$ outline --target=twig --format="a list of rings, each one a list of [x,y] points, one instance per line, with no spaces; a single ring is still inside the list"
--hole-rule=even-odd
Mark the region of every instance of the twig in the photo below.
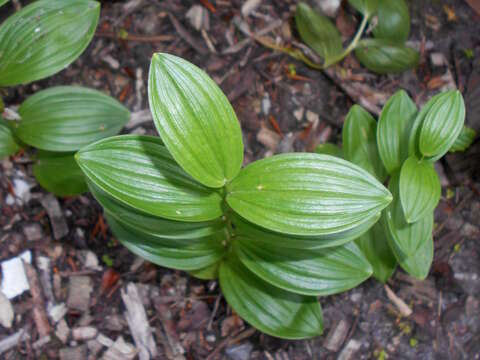
[[[164,42],[169,41],[174,41],[175,37],[171,35],[150,35],[130,34],[126,34],[125,36],[118,34],[114,33],[102,32],[97,32],[94,36],[113,39],[120,40],[137,42],[148,43]]]
[[[387,296],[397,308],[401,314],[403,316],[407,317],[411,315],[412,311],[408,305],[400,298],[395,294],[387,284],[385,284],[384,287],[386,291],[387,295]]]
[[[175,17],[171,14],[169,14],[169,18],[175,28],[176,31],[180,37],[199,53],[202,55],[206,55],[208,54],[208,50],[202,46],[199,45],[192,37],[188,32]]]
[[[229,337],[221,341],[215,349],[210,353],[206,359],[207,360],[211,360],[225,347],[229,345],[233,344],[250,337],[256,332],[256,328],[250,328],[238,334],[229,336]]]

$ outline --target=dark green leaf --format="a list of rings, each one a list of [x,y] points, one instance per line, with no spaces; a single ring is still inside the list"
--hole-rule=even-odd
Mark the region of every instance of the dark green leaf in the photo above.
[[[167,54],[158,53],[153,55],[149,77],[149,95],[150,107],[157,130],[166,146],[174,158],[185,171],[198,181],[206,186],[217,188],[222,186],[237,175],[241,167],[243,159],[243,146],[241,129],[233,109],[225,95],[212,79],[202,70],[190,63],[178,57]]]
[[[399,43],[403,43],[408,39],[410,31],[410,18],[407,4],[405,0],[380,0],[378,4],[378,12],[377,10],[378,20],[377,25],[373,28],[373,33],[376,38],[379,38],[394,41]]]
[[[395,73],[402,72],[406,70],[417,66],[419,59],[419,55],[417,51],[409,47],[389,41],[380,39],[367,39],[361,41],[355,51],[356,56],[362,65],[366,67],[370,70],[379,74]]]
[[[379,1],[384,1],[382,0],[349,0],[349,4],[366,17],[369,17],[374,14],[377,10],[379,3]]]
[[[40,151],[37,155],[36,162],[33,167],[33,172],[35,177],[41,186],[50,192],[58,196],[71,196],[80,194],[89,191],[82,171],[76,162],[73,153],[55,153]]]
[[[20,149],[20,145],[17,142],[8,124],[0,117],[0,159],[4,157],[9,156],[16,153]]]
[[[400,171],[399,190],[400,200],[407,223],[414,223],[432,213],[437,205],[441,195],[441,185],[437,174],[432,164],[425,161],[421,161],[414,157],[409,157],[404,163]]]
[[[330,143],[323,143],[325,144],[320,144],[316,147],[315,152],[319,154],[331,155],[336,157],[343,158],[344,157],[343,150],[338,146],[334,144]]]
[[[335,57],[342,53],[343,50],[341,37],[339,32],[329,19],[325,16],[316,12],[306,4],[302,2],[297,5],[295,17],[296,26],[303,41],[319,55],[324,59],[324,66],[328,66],[332,63],[331,59],[334,63]]]
[[[47,77],[60,71],[74,61],[85,49],[94,35],[100,13],[100,5],[97,1],[81,0],[40,0],[32,3],[8,18],[0,27],[0,86],[10,86],[27,83]]]
[[[457,138],[454,143],[449,150],[449,152],[463,152],[469,148],[473,142],[476,136],[476,131],[473,129],[466,126],[464,126],[460,134]]]
[[[77,150],[97,140],[117,134],[129,119],[130,115],[129,111],[116,100],[98,91],[81,87],[65,86],[59,86],[38,92],[23,102],[19,109],[21,120],[16,135],[25,143],[43,150],[68,152]]]
[[[189,274],[194,277],[203,280],[214,280],[218,278],[218,272],[220,264],[219,262],[205,268],[189,271]]]
[[[368,112],[358,105],[354,105],[350,110],[345,120],[342,134],[345,159],[352,162],[357,165],[366,170],[382,182],[386,179],[387,173],[380,158],[377,147],[376,138],[377,124],[374,118]]]
[[[332,156],[309,153],[292,153],[274,156],[251,163],[240,172],[239,176],[232,181],[227,188],[227,203],[239,214],[247,220],[270,230],[300,236],[340,235],[365,223],[378,214],[391,200],[391,194],[371,175],[357,166],[346,161]]]
[[[199,221],[212,220],[222,215],[221,203],[222,199],[218,193],[199,184],[180,168],[168,151],[161,143],[159,138],[148,136],[125,135],[105,139],[84,148],[76,154],[77,161],[87,177],[92,182],[115,199],[143,212],[173,220],[188,221]]]
[[[389,99],[383,108],[378,123],[376,136],[379,155],[383,163],[389,174],[400,168],[408,156],[408,145],[411,128],[415,119],[417,109],[415,104],[404,90],[399,90]]]
[[[219,276],[220,285],[224,296],[231,307],[245,320],[253,326],[266,334],[287,339],[300,339],[309,338],[321,335],[323,328],[323,318],[319,301],[314,297],[300,295],[288,292],[273,286],[253,274],[237,259],[232,254],[220,265]]]
[[[430,236],[411,257],[407,257],[403,254],[393,245],[391,246],[392,250],[396,257],[398,261],[400,266],[409,274],[417,279],[424,280],[428,275],[433,259],[434,248],[433,239],[431,235]]]

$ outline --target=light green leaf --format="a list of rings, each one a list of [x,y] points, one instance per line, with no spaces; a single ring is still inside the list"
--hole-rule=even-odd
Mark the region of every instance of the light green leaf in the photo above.
[[[216,188],[221,187],[228,181],[234,178],[240,170],[243,159],[243,148],[242,135],[239,123],[233,109],[228,100],[221,90],[207,74],[197,67],[183,59],[169,54],[155,53],[152,58],[150,69],[148,88],[150,107],[156,127],[165,145],[179,165],[189,174],[198,181],[206,186]]]
[[[262,280],[251,272],[232,254],[220,264],[219,277],[221,289],[228,303],[240,316],[254,327],[267,334],[286,339],[302,339],[314,337],[322,334],[323,328],[323,318],[319,302],[315,297],[299,295],[277,288]]]
[[[433,161],[437,160],[445,154],[446,154],[462,131],[464,125],[465,115],[465,107],[462,95],[458,90],[454,91],[453,90],[446,93],[436,101],[426,115],[421,127],[419,137],[419,149],[422,155]]]
[[[99,19],[100,11],[100,3],[96,1],[82,0],[40,0],[32,3],[9,17],[0,27],[0,86],[10,86],[27,83],[50,76],[62,70],[80,56],[92,39]]]
[[[5,120],[3,120],[0,115],[0,159],[14,154],[20,150],[20,146],[17,142],[15,138],[11,129]]]
[[[341,36],[338,30],[326,16],[318,13],[305,3],[301,2],[296,6],[295,20],[300,36],[305,43],[324,59],[324,66],[329,66],[332,60],[343,51]]]
[[[218,278],[218,272],[220,264],[220,262],[217,262],[217,263],[201,269],[189,271],[190,275],[201,280],[214,280]]]
[[[395,171],[400,168],[408,156],[408,146],[410,131],[416,116],[417,109],[415,104],[404,90],[399,90],[389,99],[383,108],[378,123],[376,137],[379,155],[383,163],[389,174],[391,174]]]
[[[391,194],[371,175],[357,166],[346,161],[332,156],[309,153],[293,153],[277,155],[251,163],[241,171],[239,175],[227,187],[227,202],[236,212],[249,221],[270,230],[293,235],[308,236],[327,236],[338,235],[362,225],[380,212],[391,200]]]
[[[352,288],[369,278],[372,273],[372,268],[357,246],[352,242],[336,247],[317,250],[308,249],[304,250],[298,249],[290,249],[262,244],[252,237],[236,236],[233,247],[236,254],[243,264],[251,271],[264,280],[275,286],[298,294],[320,296],[339,293]]]
[[[37,155],[36,161],[33,167],[33,174],[41,186],[50,192],[58,196],[71,196],[80,194],[89,191],[82,171],[76,162],[73,153],[55,153],[40,151]]]
[[[168,151],[162,144],[159,138],[148,136],[125,135],[108,138],[88,146],[79,151],[76,155],[77,161],[88,179],[115,199],[136,209],[150,214],[172,220],[189,221],[201,221],[212,220],[222,215],[222,198],[218,193],[199,184],[180,168]]]
[[[366,39],[359,42],[358,46],[355,51],[355,54],[361,64],[370,70],[379,74],[398,73],[416,67],[419,61],[419,53],[415,50],[409,47],[386,40],[380,39]]]
[[[377,25],[373,28],[373,33],[376,38],[384,39],[394,41],[399,43],[403,43],[408,39],[410,31],[410,19],[408,7],[405,0],[380,0],[378,4],[378,12],[377,10],[378,20]]]
[[[340,158],[344,158],[343,150],[337,145],[330,143],[324,143],[318,145],[315,150],[316,153],[321,154],[335,156]]]
[[[75,151],[97,140],[117,134],[130,118],[130,112],[116,100],[98,91],[81,87],[65,86],[59,86],[38,92],[23,102],[19,109],[19,113],[22,118],[16,131],[16,135],[25,143],[43,150],[67,152]]]
[[[348,0],[349,4],[366,17],[370,17],[372,15],[377,11],[379,5],[379,1],[380,2],[384,0]]]
[[[0,0],[0,7],[6,4],[9,0]]]
[[[475,139],[476,135],[476,131],[473,129],[466,126],[464,126],[460,134],[457,138],[454,143],[449,150],[449,152],[463,152],[467,150],[471,145]]]
[[[409,157],[404,163],[400,171],[399,190],[400,200],[407,223],[414,223],[432,213],[437,205],[441,195],[441,185],[437,174],[432,164],[425,161],[421,161],[414,157]]]
[[[377,124],[374,118],[368,112],[358,105],[354,105],[350,110],[345,120],[342,134],[344,155],[346,160],[350,161],[366,170],[382,182],[386,179],[387,173],[380,158],[377,147],[376,138]]]
[[[424,280],[428,275],[431,266],[433,261],[434,249],[433,239],[431,235],[420,247],[413,255],[409,257],[405,257],[394,245],[391,246],[392,250],[396,257],[398,261],[400,266],[410,275],[420,280]]]
[[[397,263],[388,243],[388,229],[386,228],[385,211],[384,211],[379,221],[367,232],[355,240],[356,243],[368,260],[372,267],[373,271],[373,275],[379,282],[386,283],[395,271]]]

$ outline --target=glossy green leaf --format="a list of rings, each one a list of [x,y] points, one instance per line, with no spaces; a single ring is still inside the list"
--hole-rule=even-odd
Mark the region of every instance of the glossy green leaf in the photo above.
[[[421,127],[419,137],[419,149],[422,155],[432,160],[436,160],[443,156],[451,147],[463,129],[465,117],[465,107],[462,95],[458,90],[447,92],[435,102],[431,109],[427,113]]]
[[[392,246],[392,250],[396,257],[398,261],[400,266],[410,275],[420,280],[424,280],[428,275],[431,266],[433,261],[434,249],[433,239],[431,235],[420,247],[413,255],[409,257],[405,257],[402,253],[398,251],[395,246]]]
[[[408,39],[410,31],[410,19],[408,7],[405,0],[380,0],[378,4],[378,9],[377,13],[378,17],[377,25],[373,28],[373,33],[376,38],[384,39],[394,41],[399,43],[403,43]]]
[[[188,272],[190,275],[201,280],[213,280],[218,279],[218,272],[220,264],[220,262],[218,262],[214,264],[207,267],[196,270],[192,270]]]
[[[259,278],[247,269],[238,259],[231,255],[220,265],[219,274],[219,281],[224,296],[231,307],[245,320],[253,326],[266,334],[287,339],[301,339],[314,337],[322,334],[323,328],[323,318],[320,304],[315,297],[294,294],[273,286]]]
[[[358,105],[354,105],[350,110],[345,120],[342,133],[343,143],[343,148],[345,159],[352,162],[357,165],[366,170],[382,182],[386,179],[387,173],[380,158],[377,147],[376,138],[377,124],[374,118],[368,112]]]
[[[22,118],[16,131],[16,135],[25,143],[43,150],[67,152],[75,151],[97,140],[117,134],[130,118],[130,112],[116,100],[98,91],[81,87],[65,86],[59,86],[38,92],[23,102],[19,109],[19,113]]]
[[[136,230],[117,220],[107,212],[105,215],[111,230],[119,241],[132,252],[152,263],[162,266],[175,269],[188,271],[202,269],[218,262],[225,254],[225,248],[222,243],[224,239],[224,235],[223,230],[217,233],[204,238],[186,239],[177,239],[173,241],[170,239],[160,239]]]
[[[318,13],[305,3],[301,2],[296,6],[295,20],[298,31],[303,41],[319,55],[324,59],[324,66],[329,66],[338,54],[339,55],[343,50],[341,36],[338,30],[328,17]]]
[[[33,173],[39,184],[48,191],[58,196],[71,196],[80,194],[88,191],[88,189],[84,175],[82,171],[76,162],[73,153],[55,153],[40,151],[37,155],[36,161],[33,167]]]
[[[457,138],[454,143],[449,150],[449,152],[463,152],[469,148],[475,139],[476,135],[476,131],[473,129],[466,126],[464,126],[460,134]]]
[[[339,293],[352,288],[369,278],[372,273],[372,268],[358,247],[352,242],[336,247],[317,250],[308,249],[304,250],[299,249],[295,250],[273,246],[266,246],[255,238],[236,236],[233,247],[238,257],[247,268],[261,278],[273,285],[288,291],[301,294],[321,296]]]
[[[20,150],[20,146],[17,142],[9,125],[0,117],[0,159],[4,157],[9,156],[14,154]]]
[[[165,145],[179,165],[195,179],[206,186],[217,188],[222,186],[237,175],[241,167],[243,159],[243,146],[241,129],[233,109],[225,95],[212,79],[204,72],[194,65],[178,57],[169,54],[155,53],[152,58],[150,69],[148,88],[150,107],[156,127]]]
[[[379,74],[398,73],[416,67],[419,61],[419,53],[415,50],[409,47],[386,40],[380,39],[366,39],[361,41],[355,51],[355,54],[361,64],[370,70]]]
[[[376,137],[379,155],[388,173],[391,174],[400,168],[408,156],[408,143],[411,129],[417,113],[417,109],[415,104],[404,90],[399,90],[389,99],[383,108],[378,123]]]
[[[373,276],[379,281],[383,283],[387,282],[394,272],[396,268],[397,262],[393,253],[388,243],[388,230],[386,226],[385,212],[384,210],[380,219],[371,229],[355,240],[356,243],[371,265],[373,270]]]
[[[391,199],[391,193],[371,175],[357,166],[346,161],[332,156],[309,153],[293,153],[277,155],[251,163],[240,172],[239,176],[232,181],[227,188],[227,203],[239,214],[247,220],[270,230],[293,235],[313,236],[341,234],[365,223],[387,206]]]
[[[324,144],[320,144],[315,148],[315,152],[319,154],[330,155],[342,158],[344,157],[343,150],[337,145],[330,143],[322,143]]]
[[[50,76],[62,70],[80,56],[92,39],[99,19],[100,11],[100,2],[85,0],[38,0],[23,8],[8,18],[0,27],[0,86],[10,86],[27,83]]]
[[[349,4],[362,14],[367,17],[369,17],[374,14],[377,10],[380,2],[384,0],[348,0]]]
[[[399,190],[400,200],[407,223],[414,223],[432,213],[437,205],[441,195],[441,185],[437,174],[432,164],[425,161],[421,161],[414,157],[409,157],[404,163],[400,171]]]
[[[212,220],[222,215],[221,203],[222,199],[219,193],[205,187],[197,182],[181,169],[161,142],[159,138],[148,136],[125,135],[108,138],[88,146],[79,151],[76,155],[77,161],[85,174],[90,181],[114,198],[138,210],[157,216],[173,220],[188,221],[199,221]]]

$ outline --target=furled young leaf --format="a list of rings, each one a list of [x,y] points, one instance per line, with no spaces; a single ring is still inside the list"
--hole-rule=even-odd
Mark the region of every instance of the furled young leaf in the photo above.
[[[449,152],[463,152],[469,148],[473,142],[476,136],[476,131],[473,129],[466,126],[464,126],[460,134],[457,138],[454,143],[449,150]]]
[[[382,182],[386,179],[387,173],[380,158],[377,147],[376,138],[377,124],[374,118],[365,110],[360,106],[354,105],[350,110],[345,120],[342,134],[344,155],[346,160],[350,161],[366,170]]]
[[[68,152],[75,151],[97,140],[117,134],[129,119],[130,115],[129,111],[116,100],[98,91],[81,87],[65,86],[59,86],[38,92],[23,102],[19,109],[19,113],[22,118],[16,131],[16,135],[25,143],[43,150],[62,152]]]
[[[337,29],[330,19],[323,15],[318,13],[305,3],[302,2],[297,5],[295,17],[296,26],[303,41],[319,55],[324,59],[324,65],[326,66],[330,65],[332,60],[343,51],[341,36]]]
[[[443,156],[451,147],[461,132],[464,125],[465,113],[465,107],[462,95],[458,90],[447,92],[435,102],[431,109],[427,113],[421,127],[419,137],[419,149],[422,155],[434,161]]]
[[[411,128],[415,119],[417,109],[415,104],[404,90],[399,90],[388,100],[382,110],[377,127],[376,137],[379,155],[387,171],[390,174],[399,169],[408,156],[408,145]]]
[[[315,148],[315,152],[319,154],[330,155],[342,158],[344,157],[343,150],[338,146],[334,144],[330,143],[322,143],[324,144],[320,144]]]
[[[108,213],[106,213],[106,218],[112,231],[119,241],[132,252],[152,263],[165,267],[188,271],[202,269],[218,262],[225,254],[225,248],[222,244],[224,232],[222,231],[204,238],[188,239],[177,239],[173,241],[170,239],[161,239],[136,230],[120,222]]]
[[[355,51],[356,56],[362,65],[366,67],[370,70],[379,74],[396,73],[401,72],[414,67],[418,64],[419,59],[419,55],[417,51],[409,47],[386,40],[380,39],[366,39],[361,41]]]
[[[0,117],[0,159],[4,157],[9,156],[16,153],[20,149],[20,145],[17,142],[8,124]]]
[[[433,239],[431,235],[420,247],[413,255],[409,257],[405,257],[393,244],[391,247],[393,252],[398,261],[400,266],[410,275],[420,280],[424,280],[428,275],[433,260],[434,248]]]
[[[100,3],[96,1],[82,0],[38,0],[23,8],[8,18],[0,27],[0,86],[10,86],[27,83],[47,77],[60,71],[74,61],[85,49],[94,35],[100,13]]]
[[[400,171],[399,188],[400,199],[406,221],[410,223],[416,222],[428,215],[431,214],[437,205],[441,195],[441,185],[437,174],[432,164],[425,161],[421,161],[414,157],[409,157],[404,163]]]
[[[307,236],[338,235],[355,228],[368,221],[386,207],[391,200],[391,194],[371,175],[359,167],[344,160],[332,156],[309,153],[293,153],[272,156],[249,164],[227,187],[227,202],[236,212],[249,221],[270,230],[293,235]]]
[[[266,334],[287,339],[300,339],[309,338],[321,335],[323,328],[323,318],[320,305],[316,297],[294,294],[273,286],[251,273],[233,254],[221,263],[219,271],[219,281],[224,297],[237,314],[253,326]]]
[[[364,15],[364,16],[369,17],[377,11],[379,3],[380,2],[384,0],[349,0],[349,4],[352,6],[358,11]]]
[[[371,265],[373,270],[373,276],[379,281],[385,284],[395,271],[397,263],[395,257],[388,244],[388,236],[385,217],[385,211],[383,211],[380,219],[371,229],[355,240],[355,242],[364,254]]]
[[[39,184],[48,191],[58,196],[71,196],[80,194],[89,191],[82,171],[76,162],[73,153],[56,153],[40,151],[37,155],[36,162],[33,167],[33,173]]]
[[[203,280],[213,280],[218,279],[218,269],[219,271],[220,262],[217,262],[217,263],[201,269],[189,271],[189,274],[194,277]]]
[[[251,271],[264,280],[284,290],[306,295],[329,295],[345,291],[354,287],[369,278],[372,273],[372,268],[358,247],[352,242],[336,247],[317,250],[308,249],[304,250],[296,249],[295,250],[274,246],[267,246],[259,242],[254,238],[239,236],[234,239],[234,251],[243,264]]]
[[[199,221],[212,220],[222,215],[221,203],[222,199],[218,193],[199,184],[180,168],[168,151],[162,144],[159,138],[148,136],[126,135],[104,139],[84,148],[76,154],[77,161],[88,179],[115,199],[143,212],[173,220],[188,221]]]
[[[399,43],[403,43],[408,39],[410,31],[410,18],[407,4],[405,0],[380,0],[378,4],[378,12],[377,10],[378,20],[377,25],[373,28],[373,33],[376,38],[384,39],[394,41]]]
[[[228,100],[221,90],[207,74],[194,65],[176,56],[160,53],[155,53],[152,58],[150,69],[148,88],[150,107],[156,127],[164,143],[174,158],[185,171],[198,181],[206,186],[217,188],[222,186],[237,175],[241,167],[243,159],[243,146],[241,129],[233,109]]]

